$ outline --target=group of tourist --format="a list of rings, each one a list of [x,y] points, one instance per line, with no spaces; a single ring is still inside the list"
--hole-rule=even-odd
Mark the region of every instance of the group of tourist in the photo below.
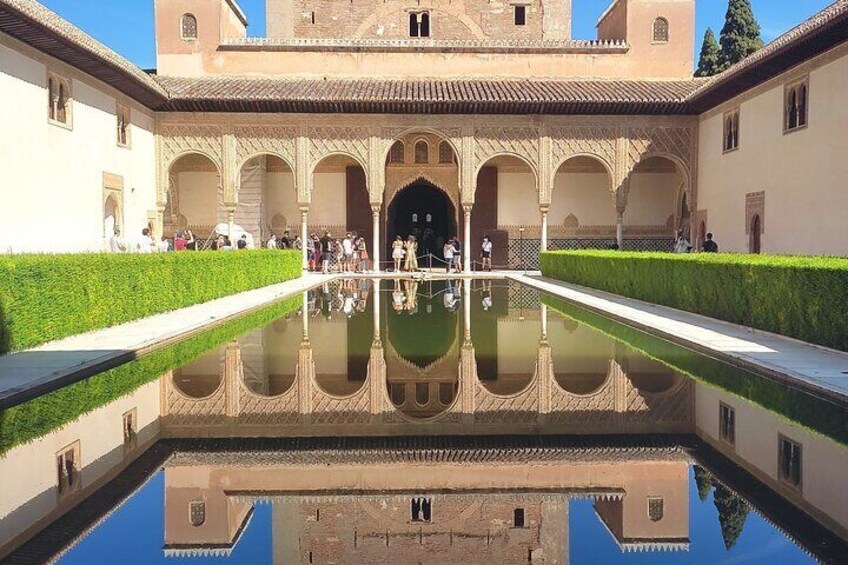
[[[365,238],[360,236],[355,231],[347,232],[343,238],[334,238],[329,231],[325,231],[323,237],[319,238],[315,233],[311,233],[306,243],[307,256],[309,260],[309,271],[320,271],[325,274],[334,270],[345,273],[364,273],[371,270],[371,263]]]
[[[300,235],[296,235],[292,238],[289,230],[285,230],[279,238],[275,233],[266,241],[266,248],[273,249],[279,249],[302,250],[303,246],[303,243]]]
[[[674,245],[674,253],[683,254],[692,252],[694,248],[683,230],[680,230],[677,235]],[[718,244],[714,241],[712,233],[707,233],[699,251],[706,253],[718,253],[719,249]]]

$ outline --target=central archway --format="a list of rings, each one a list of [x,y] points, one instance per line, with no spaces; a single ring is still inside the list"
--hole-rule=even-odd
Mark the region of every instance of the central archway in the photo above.
[[[406,187],[397,193],[389,206],[387,214],[387,239],[386,246],[388,252],[397,235],[405,239],[412,234],[419,242],[418,254],[423,255],[430,253],[441,258],[443,245],[447,238],[455,236],[457,232],[456,210],[450,199],[443,191],[427,181],[421,179]]]

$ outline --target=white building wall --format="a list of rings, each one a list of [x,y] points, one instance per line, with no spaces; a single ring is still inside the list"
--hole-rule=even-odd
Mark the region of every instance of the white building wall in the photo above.
[[[746,232],[746,194],[765,191],[765,210],[763,220],[762,249],[764,253],[848,255],[848,222],[844,219],[848,206],[848,161],[845,157],[848,126],[848,106],[845,102],[848,89],[848,46],[843,45],[701,116],[699,140],[699,180],[698,209],[707,212],[707,229],[712,232],[723,251],[748,252],[748,236]],[[809,74],[809,101],[808,128],[784,135],[783,124],[784,85]],[[724,113],[736,107],[740,109],[740,149],[724,154],[722,143]]]
[[[511,226],[532,226],[539,225],[541,221],[538,193],[535,188],[535,175],[531,172],[508,172],[498,171],[498,224],[501,229]]]
[[[612,226],[616,224],[617,216],[614,196],[610,186],[611,182],[607,173],[560,173],[555,176],[554,188],[549,216],[549,220],[553,226],[560,226],[568,216],[573,214],[578,219],[581,226]]]
[[[123,222],[125,235],[135,237],[148,222],[148,212],[155,209],[156,195],[155,171],[154,114],[101,82],[5,36],[0,37],[0,130],[4,133],[0,140],[0,252],[23,252],[96,251],[104,249],[103,224],[104,186],[103,173],[109,173],[123,177]],[[48,123],[47,69],[71,81],[72,129]],[[118,147],[116,136],[116,105],[118,101],[131,109],[131,148]]]

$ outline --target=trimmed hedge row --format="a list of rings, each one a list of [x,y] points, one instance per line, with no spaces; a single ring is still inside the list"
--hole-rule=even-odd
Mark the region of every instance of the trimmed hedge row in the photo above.
[[[688,376],[704,384],[740,397],[782,417],[788,421],[830,438],[843,445],[848,445],[848,409],[777,382],[714,359],[699,354],[690,350],[597,314],[556,297],[541,294],[542,302],[562,315],[597,330],[649,358],[659,362],[677,372]]]
[[[32,441],[80,417],[127,395],[171,370],[187,365],[208,352],[223,345],[255,328],[263,326],[294,311],[302,305],[301,297],[294,297],[243,317],[186,340],[153,352],[136,360],[4,411],[0,412],[0,455],[15,447]]]
[[[296,278],[301,275],[301,255],[293,251],[254,250],[254,251],[142,254],[13,255],[0,257],[0,354],[25,349],[57,339],[119,324]]]
[[[835,258],[714,254],[688,254],[684,255],[611,251],[545,252],[541,257],[542,273],[548,277],[759,329],[842,350],[848,352],[848,260]]]

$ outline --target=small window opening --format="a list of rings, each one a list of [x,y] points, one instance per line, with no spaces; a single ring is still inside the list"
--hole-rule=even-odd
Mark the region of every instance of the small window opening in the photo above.
[[[198,26],[196,17],[192,14],[186,14],[182,17],[181,24],[181,35],[183,40],[196,40],[198,37]]]
[[[725,116],[724,133],[724,141],[723,148],[725,152],[739,148],[739,111],[729,113]]]
[[[720,407],[720,439],[725,442],[731,445],[735,445],[735,410],[721,402]]]
[[[806,126],[808,121],[808,87],[805,81],[788,89],[786,96],[786,108],[785,131],[791,131]]]
[[[439,164],[452,164],[454,161],[454,154],[451,145],[446,141],[442,141],[439,146]]]
[[[411,501],[411,520],[415,522],[431,522],[432,518],[432,500],[428,498],[413,498]]]
[[[802,446],[799,444],[787,438],[781,436],[779,439],[779,478],[784,482],[796,487],[800,487],[802,478]]]
[[[425,406],[429,404],[430,397],[429,382],[425,382],[423,383],[416,383],[415,390],[416,399],[416,403],[420,406]]]
[[[130,118],[129,109],[118,105],[116,116],[117,122],[117,144],[125,147],[129,145],[129,128]]]
[[[122,422],[123,441],[125,449],[131,449],[135,447],[137,443],[137,414],[135,409],[131,410],[123,415]]]
[[[517,508],[514,510],[513,525],[516,528],[525,528],[525,512],[523,508]]]
[[[653,27],[653,41],[657,43],[667,43],[669,40],[669,22],[664,18],[658,18],[654,20]]]
[[[57,474],[58,492],[60,496],[65,495],[75,490],[79,487],[80,480],[79,459],[79,451],[78,444],[63,449],[57,456]]]
[[[417,37],[426,38],[430,36],[430,19],[429,12],[417,12],[409,14],[409,37]]]
[[[313,10],[311,13],[311,24],[313,24],[313,26],[316,22],[316,14]]]
[[[404,163],[405,159],[405,147],[403,141],[396,141],[392,146],[390,151],[389,162],[396,164],[400,164]]]
[[[515,5],[514,8],[514,22],[516,26],[522,26],[526,25],[526,6],[522,5]]]
[[[427,164],[429,161],[429,146],[426,141],[420,140],[415,145],[415,164]]]

